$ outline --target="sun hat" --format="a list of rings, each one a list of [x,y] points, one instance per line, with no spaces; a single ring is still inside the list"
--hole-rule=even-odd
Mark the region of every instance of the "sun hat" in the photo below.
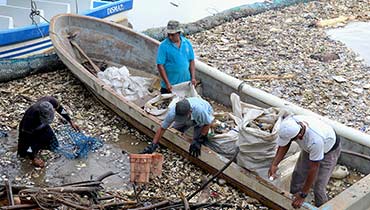
[[[180,23],[178,21],[174,20],[170,20],[167,25],[167,30],[165,31],[169,34],[174,34],[179,32],[183,32],[182,28],[180,27]]]
[[[278,138],[277,143],[279,146],[286,146],[293,138],[297,136],[301,128],[301,126],[291,117],[284,119],[281,123],[279,129],[279,134]]]

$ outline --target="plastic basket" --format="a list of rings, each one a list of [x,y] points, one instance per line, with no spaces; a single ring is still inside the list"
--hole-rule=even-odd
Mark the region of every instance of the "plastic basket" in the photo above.
[[[129,155],[130,159],[130,180],[131,182],[140,183],[145,183],[149,182],[150,170],[151,170],[152,154],[131,154]]]
[[[164,159],[162,154],[157,153],[153,153],[155,154],[152,154],[152,159],[150,173],[151,171],[151,176],[154,177],[161,176],[162,172],[162,168],[163,162]]]

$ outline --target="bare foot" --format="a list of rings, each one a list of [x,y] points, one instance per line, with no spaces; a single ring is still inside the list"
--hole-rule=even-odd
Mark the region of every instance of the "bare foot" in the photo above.
[[[32,164],[37,167],[43,168],[45,165],[44,161],[43,160],[38,158],[34,158],[32,161]]]

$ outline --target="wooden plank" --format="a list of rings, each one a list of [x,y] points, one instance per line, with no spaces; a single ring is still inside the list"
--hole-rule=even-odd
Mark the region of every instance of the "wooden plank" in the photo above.
[[[94,70],[95,71],[90,73],[93,73],[95,75],[97,75],[98,72],[100,72],[100,68],[92,61],[82,49],[75,41],[71,40],[70,41],[71,45],[76,48],[81,55],[86,59],[87,59],[87,60],[93,68]]]
[[[330,200],[322,206],[321,205],[320,209],[325,210],[337,209],[348,210],[365,210],[369,209],[370,205],[370,175],[367,175],[367,176],[363,178],[341,193],[335,197]]]

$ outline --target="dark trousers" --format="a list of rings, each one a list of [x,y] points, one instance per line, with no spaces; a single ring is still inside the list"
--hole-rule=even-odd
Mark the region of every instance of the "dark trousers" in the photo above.
[[[179,131],[183,133],[187,131],[190,127],[194,127],[193,138],[193,140],[195,140],[199,139],[201,135],[201,131],[202,127],[200,126],[194,126],[194,125],[193,121],[192,123],[180,124],[175,122],[173,126],[173,128],[174,128]]]
[[[21,157],[30,157],[31,159],[35,158],[38,152],[43,149],[49,150],[53,150],[57,148],[58,146],[58,142],[56,137],[52,129],[49,125],[48,125],[43,128],[39,130],[37,130],[31,133],[23,131],[21,127],[20,127],[19,131],[18,146],[18,155]],[[32,152],[28,152],[29,148],[31,148]]]
[[[166,94],[171,93],[168,89],[161,87],[160,92],[162,94]]]

